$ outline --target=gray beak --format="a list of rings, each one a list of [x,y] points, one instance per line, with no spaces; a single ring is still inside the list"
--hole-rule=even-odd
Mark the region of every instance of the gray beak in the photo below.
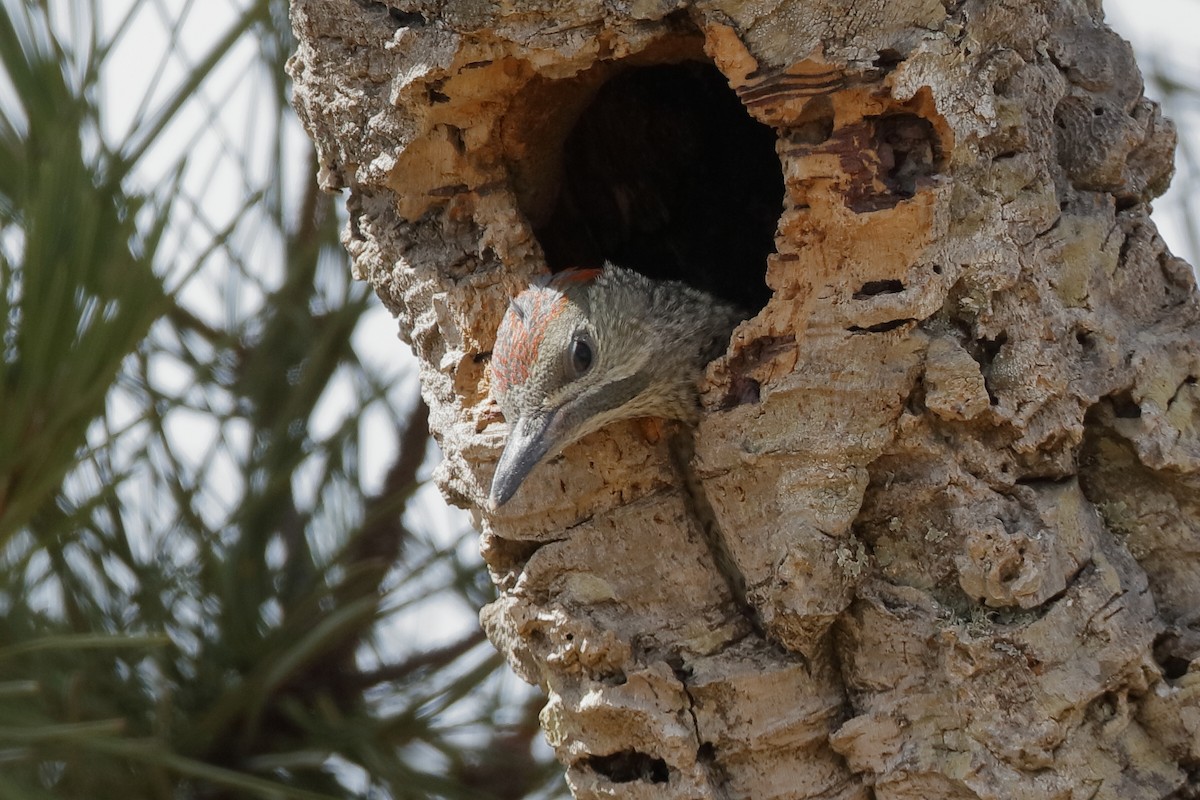
[[[508,438],[495,471],[489,498],[491,509],[495,510],[510,500],[535,466],[545,457],[555,438],[547,432],[556,417],[553,413],[535,417],[522,417],[512,424]]]

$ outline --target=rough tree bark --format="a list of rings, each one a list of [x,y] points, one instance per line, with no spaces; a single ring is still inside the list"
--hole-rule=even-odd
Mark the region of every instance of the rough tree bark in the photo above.
[[[1172,172],[1173,129],[1146,98],[1129,46],[1104,26],[1098,0],[860,0],[484,3],[473,0],[291,0],[300,49],[291,62],[297,107],[320,151],[322,185],[349,193],[347,243],[357,276],[371,281],[420,358],[432,428],[446,456],[437,480],[451,501],[478,510],[483,552],[501,598],[481,613],[485,629],[521,676],[548,691],[542,722],[577,798],[1194,798],[1200,755],[1200,313],[1192,270],[1166,250],[1147,214]],[[608,255],[656,276],[695,273],[756,310],[707,373],[692,458],[679,458],[680,430],[631,422],[589,437],[537,471],[502,514],[480,511],[503,437],[503,423],[488,397],[488,354],[507,299],[544,271]],[[768,169],[735,167],[760,141],[750,129],[767,130]],[[765,252],[749,231],[761,207],[770,209]]]

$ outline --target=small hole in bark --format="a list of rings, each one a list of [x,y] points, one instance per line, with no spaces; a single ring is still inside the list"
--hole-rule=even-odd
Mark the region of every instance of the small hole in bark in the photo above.
[[[731,388],[721,407],[725,410],[741,405],[751,405],[758,404],[761,399],[761,385],[759,381],[743,375],[736,375],[731,383]]]
[[[902,292],[904,288],[902,281],[891,279],[885,280],[871,281],[864,283],[860,289],[853,294],[854,299],[863,299],[882,294],[890,294]]]
[[[1183,677],[1189,671],[1191,659],[1194,654],[1188,652],[1178,634],[1171,632],[1166,632],[1159,635],[1154,641],[1153,652],[1155,660],[1163,670],[1164,677],[1173,680]]]
[[[833,117],[814,120],[802,123],[790,132],[788,138],[789,144],[808,145],[817,145],[827,140],[832,133],[833,127]]]
[[[990,375],[990,369],[1001,348],[1007,343],[1007,332],[1001,331],[994,340],[982,337],[974,341],[972,346],[968,348],[968,352],[980,366],[984,378],[985,388],[992,406],[999,406],[999,399],[995,392]]]
[[[903,60],[902,54],[897,50],[890,48],[884,48],[878,52],[877,58],[873,62],[875,67],[884,70],[889,71],[900,64]]]
[[[864,333],[881,333],[894,330],[916,322],[913,318],[896,319],[864,327],[860,326],[851,326],[847,328],[848,332],[859,334]]]
[[[832,151],[837,154],[849,178],[843,192],[845,205],[856,213],[873,212],[892,208],[932,184],[933,177],[943,169],[945,158],[941,141],[932,122],[914,113],[900,112],[863,118],[862,122],[848,125],[839,130]]]
[[[638,751],[627,750],[605,756],[590,756],[583,760],[584,765],[615,783],[627,783],[637,781],[645,781],[653,783],[667,783],[669,779],[669,770],[664,760]]]
[[[993,339],[989,339],[985,337],[976,339],[974,356],[976,361],[985,369],[990,367],[1000,350],[1007,342],[1007,336],[1006,332],[1002,331]]]
[[[787,139],[788,145],[816,145],[827,141],[833,133],[835,121],[832,102],[828,95],[821,95],[810,100],[806,103],[796,124],[788,129]]]
[[[493,570],[498,573],[508,572],[515,576],[523,570],[526,564],[536,551],[543,545],[539,542],[503,539],[497,537],[490,541],[488,547],[490,551],[489,560]]]
[[[906,400],[905,407],[907,411],[915,416],[919,416],[926,412],[926,400],[927,390],[922,376],[917,381]]]
[[[1133,399],[1130,393],[1127,391],[1112,396],[1110,399],[1112,406],[1114,415],[1118,418],[1133,419],[1139,418],[1143,415],[1139,404]]]
[[[621,686],[627,683],[627,677],[624,671],[620,670],[617,670],[609,674],[604,675],[600,678],[606,685],[617,686]]]
[[[396,24],[397,28],[423,27],[428,24],[426,19],[422,14],[414,12],[406,12],[393,8],[389,8],[388,12],[391,20]]]
[[[940,147],[933,125],[927,120],[913,114],[897,114],[880,118],[876,124],[877,145],[881,160],[887,168],[886,179],[890,189],[903,197],[911,197],[915,194],[922,179],[937,172],[940,158]]]
[[[702,762],[709,763],[715,762],[716,758],[716,750],[715,745],[711,742],[703,742],[697,750],[697,760]]]
[[[427,87],[427,96],[431,104],[436,104],[448,102],[451,98],[441,90],[447,80],[439,79],[430,82]]]
[[[551,270],[600,266],[607,260],[657,279],[681,280],[757,312],[771,296],[765,281],[767,258],[774,250],[774,234],[783,206],[784,187],[774,131],[751,118],[716,66],[687,60],[683,63],[627,68],[601,86],[566,137],[556,201],[547,220],[534,228]],[[533,147],[531,158],[541,157]]]
[[[662,658],[671,668],[673,673],[681,682],[686,683],[692,678],[693,672],[692,668],[688,666],[681,655],[676,653],[671,653]]]
[[[931,267],[935,275],[943,275],[943,269],[941,265],[935,264]]]
[[[1111,691],[1104,693],[1094,700],[1092,706],[1100,720],[1107,720],[1115,717],[1120,706],[1120,694]]]
[[[794,336],[782,336],[778,337],[760,337],[742,348],[733,358],[728,367],[733,377],[729,389],[720,406],[723,411],[741,405],[756,404],[760,401],[761,385],[759,381],[748,374],[764,364],[794,349],[796,345]]]

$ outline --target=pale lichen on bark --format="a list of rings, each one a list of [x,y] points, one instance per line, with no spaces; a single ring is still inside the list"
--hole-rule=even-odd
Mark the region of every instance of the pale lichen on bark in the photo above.
[[[546,268],[541,240],[561,194],[565,142],[604,83],[637,68],[695,60],[715,64],[749,115],[774,129],[785,196],[765,273],[771,300],[735,332],[728,354],[709,367],[691,471],[702,498],[687,490],[662,427],[631,422],[591,436],[536,472],[504,514],[480,514],[484,556],[502,595],[482,613],[486,630],[520,675],[549,692],[543,723],[577,797],[1161,798],[1195,791],[1200,749],[1200,313],[1193,272],[1164,248],[1147,213],[1170,176],[1174,131],[1147,99],[1129,47],[1104,26],[1098,2],[1063,1],[664,2],[518,4],[291,0],[300,49],[291,62],[298,109],[320,152],[322,185],[347,191],[350,222],[345,237],[357,275],[372,282],[421,360],[423,392],[445,457],[437,481],[454,502],[481,509],[504,430],[488,395],[487,356],[507,300]],[[708,538],[715,529],[731,565],[721,565]],[[721,572],[730,567],[744,583],[744,597]]]

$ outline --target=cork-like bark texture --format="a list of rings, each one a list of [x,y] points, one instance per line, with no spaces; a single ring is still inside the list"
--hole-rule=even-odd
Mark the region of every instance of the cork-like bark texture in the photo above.
[[[1167,251],[1148,218],[1148,203],[1169,181],[1175,133],[1143,91],[1130,48],[1104,25],[1098,1],[860,0],[536,2],[291,0],[299,49],[291,63],[297,107],[320,152],[322,185],[345,192],[351,217],[345,238],[357,275],[372,282],[419,357],[432,426],[446,457],[436,478],[450,500],[478,510],[484,555],[501,595],[481,620],[514,669],[549,693],[542,722],[577,798],[1155,798],[1196,796],[1200,749],[1200,313],[1192,269]],[[651,273],[673,253],[754,308],[703,383],[704,415],[685,458],[677,426],[632,422],[590,436],[537,470],[501,514],[482,511],[505,426],[489,396],[488,355],[508,299],[546,270],[605,255]],[[638,221],[679,212],[705,222],[638,238]],[[674,105],[647,91],[669,78],[696,89]],[[759,142],[730,113],[767,132],[766,159],[737,169]],[[761,208],[768,211],[765,251],[750,233]],[[629,158],[605,155],[609,141],[635,139]],[[721,118],[734,133],[713,145],[708,122]]]

